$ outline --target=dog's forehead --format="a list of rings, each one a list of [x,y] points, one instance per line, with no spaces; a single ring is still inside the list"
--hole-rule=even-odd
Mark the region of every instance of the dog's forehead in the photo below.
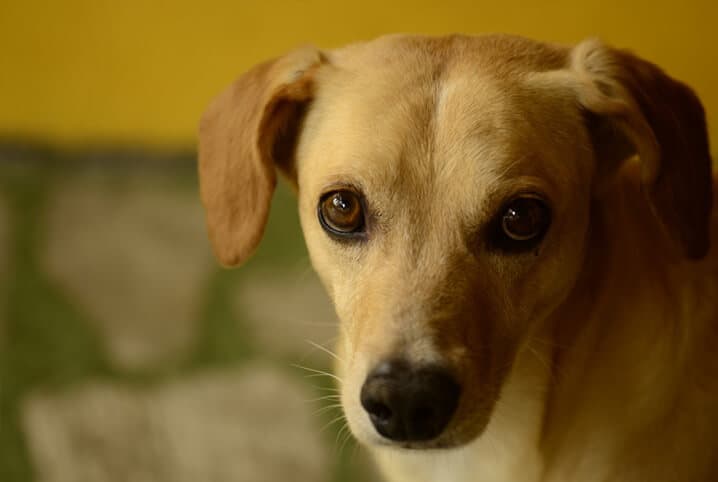
[[[331,66],[320,74],[315,104],[307,120],[307,141],[300,146],[300,181],[313,192],[333,183],[353,183],[370,190],[374,187],[393,192],[432,185],[439,193],[445,190],[465,190],[461,182],[470,182],[479,191],[532,154],[531,124],[534,117],[531,95],[520,83],[527,72],[556,68],[565,62],[565,53],[562,49],[520,38],[506,36],[437,38],[392,36],[334,51],[329,57]]]
[[[498,76],[510,76],[521,72],[551,70],[565,65],[569,49],[560,45],[537,41],[517,36],[502,34],[475,36],[455,35],[436,37],[397,34],[380,37],[371,41],[353,44],[331,51],[329,55],[333,63],[350,68],[362,67],[365,72],[378,68],[394,68],[400,72],[406,72],[407,66],[412,65],[428,71],[461,65],[470,66],[486,71],[490,70]]]

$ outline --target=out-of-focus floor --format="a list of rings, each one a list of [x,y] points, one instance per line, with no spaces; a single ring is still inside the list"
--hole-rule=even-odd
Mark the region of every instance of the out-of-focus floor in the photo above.
[[[240,269],[228,271],[217,266],[209,251],[197,189],[193,154],[103,149],[70,153],[17,145],[0,147],[0,479],[4,482],[205,482],[372,482],[378,479],[348,433],[335,403],[332,379],[293,366],[330,371],[331,358],[310,342],[331,347],[336,328],[332,308],[310,267],[299,228],[293,196],[284,186],[277,193],[263,244],[253,260]]]

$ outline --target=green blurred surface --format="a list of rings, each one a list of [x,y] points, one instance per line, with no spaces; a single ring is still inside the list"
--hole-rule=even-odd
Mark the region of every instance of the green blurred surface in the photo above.
[[[167,158],[153,165],[151,161],[127,162],[126,158],[96,153],[91,156],[60,154],[49,150],[8,151],[0,159],[0,200],[4,202],[9,215],[7,272],[0,293],[6,300],[4,316],[0,318],[0,363],[0,482],[25,482],[35,480],[35,469],[29,452],[27,435],[23,432],[20,413],[24,397],[38,390],[60,391],[92,379],[144,386],[152,386],[210,368],[233,367],[254,360],[267,358],[262,347],[254,338],[249,322],[231,308],[233,288],[239,282],[268,267],[279,273],[306,257],[293,194],[284,186],[280,187],[275,197],[265,238],[254,259],[241,269],[226,270],[216,267],[207,281],[200,286],[201,296],[197,334],[191,350],[177,363],[155,368],[128,371],[114,368],[109,361],[89,313],[47,274],[40,261],[45,242],[48,195],[60,183],[87,170],[107,171],[119,184],[128,176],[142,176],[144,172],[160,173],[185,195],[195,196],[196,178],[191,154]],[[328,452],[333,460],[333,482],[358,482],[365,472],[354,459],[352,442],[340,451],[338,447],[343,439],[338,433],[339,425],[335,424],[323,432]],[[330,380],[306,378],[304,373],[290,365],[298,361],[291,357],[277,357],[268,360],[306,384],[320,397],[326,394],[321,388],[331,386]],[[323,425],[334,419],[338,412],[334,408],[319,415]],[[329,360],[325,359],[318,369],[330,370]],[[113,246],[106,246],[110,256]]]

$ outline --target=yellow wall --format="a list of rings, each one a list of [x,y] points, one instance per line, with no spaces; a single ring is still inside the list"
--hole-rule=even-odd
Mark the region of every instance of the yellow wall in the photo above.
[[[54,142],[133,141],[156,143],[193,142],[196,121],[209,98],[251,64],[305,42],[328,47],[395,31],[430,33],[505,31],[543,39],[570,43],[595,34],[616,45],[630,47],[693,86],[704,101],[711,121],[713,144],[718,141],[718,2],[711,0],[654,1],[578,0],[548,0],[531,2],[516,0],[450,0],[442,1],[404,0],[270,0],[251,2],[240,0],[193,1],[108,0],[0,0],[0,134],[42,137]]]

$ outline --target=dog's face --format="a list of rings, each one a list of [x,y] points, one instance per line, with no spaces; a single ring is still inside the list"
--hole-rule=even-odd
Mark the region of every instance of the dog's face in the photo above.
[[[534,324],[546,317],[568,293],[580,269],[586,235],[592,167],[587,135],[569,96],[544,99],[533,86],[497,78],[479,55],[474,62],[443,66],[441,78],[431,79],[441,57],[417,58],[411,46],[400,46],[366,70],[337,73],[332,82],[317,94],[299,147],[297,171],[301,220],[312,262],[331,295],[342,325],[339,347],[344,409],[354,433],[364,440],[382,443],[394,427],[379,435],[361,394],[373,372],[386,363],[403,364],[410,373],[429,367],[446,372],[459,388],[456,412],[440,437],[432,437],[439,427],[406,427],[394,437],[404,444],[450,445],[475,437],[484,426],[515,354]],[[406,410],[439,411],[428,402]],[[387,382],[379,382],[378,391],[392,391]],[[396,380],[398,385],[412,384],[407,380]]]
[[[408,37],[390,37],[325,54],[306,50],[255,69],[216,102],[205,117],[200,140],[202,188],[216,251],[227,264],[237,264],[253,250],[261,234],[277,165],[298,188],[300,218],[311,258],[335,305],[341,323],[338,350],[343,404],[352,432],[363,442],[417,448],[448,447],[467,443],[483,431],[517,354],[536,330],[572,292],[586,257],[592,207],[600,185],[608,181],[624,158],[638,150],[644,159],[646,183],[659,179],[659,162],[652,127],[630,95],[631,87],[609,77],[614,72],[593,68],[607,49],[594,43],[574,51],[509,37],[431,39]],[[700,231],[677,239],[689,256],[703,243]]]

